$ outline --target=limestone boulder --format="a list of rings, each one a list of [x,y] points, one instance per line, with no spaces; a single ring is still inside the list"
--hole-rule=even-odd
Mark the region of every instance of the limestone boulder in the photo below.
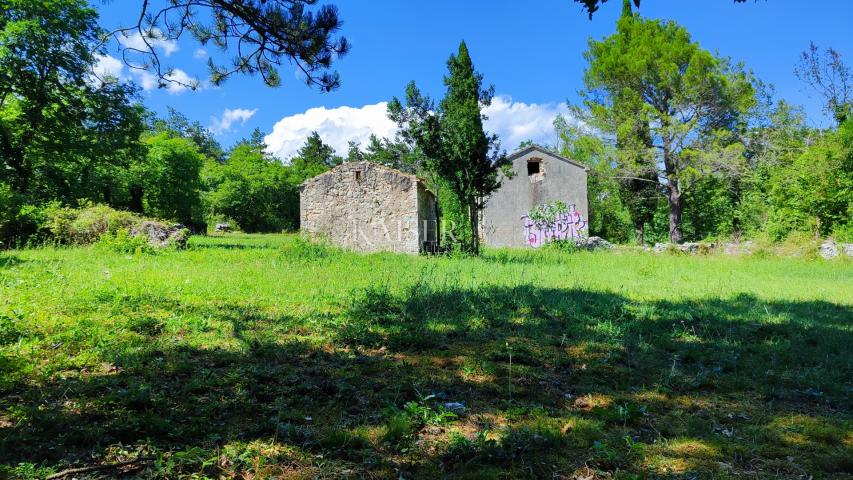
[[[591,236],[585,239],[585,247],[589,250],[599,250],[603,249],[606,250],[613,249],[614,245],[606,240],[600,237],[595,236]]]
[[[131,236],[143,236],[151,246],[155,248],[160,249],[172,246],[179,249],[186,248],[188,236],[188,230],[180,224],[169,224],[162,222],[146,220],[141,222],[133,227],[130,231]]]
[[[831,259],[837,257],[839,254],[839,249],[837,244],[832,240],[826,240],[821,244],[819,248],[819,255],[825,259]]]

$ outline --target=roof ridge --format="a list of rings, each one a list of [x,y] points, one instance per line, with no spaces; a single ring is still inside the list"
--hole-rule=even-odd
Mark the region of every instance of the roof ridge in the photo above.
[[[367,160],[361,160],[357,161],[345,161],[333,167],[328,170],[303,181],[300,185],[300,187],[305,185],[310,182],[312,182],[320,177],[328,174],[341,167],[348,165],[359,164],[359,163],[381,168],[382,169],[396,173],[396,174],[412,178],[418,183],[419,183],[427,187],[426,180],[413,173],[408,173],[398,169],[380,163]]]
[[[583,169],[588,172],[591,170],[590,167],[579,162],[561,155],[547,148],[535,143],[531,143],[531,144],[519,149],[507,156],[507,160],[513,160],[532,150],[537,150],[541,152],[552,156],[556,158]]]

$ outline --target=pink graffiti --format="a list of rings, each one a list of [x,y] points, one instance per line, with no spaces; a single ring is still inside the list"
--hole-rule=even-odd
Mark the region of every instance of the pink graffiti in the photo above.
[[[587,222],[582,218],[581,214],[577,211],[576,206],[573,204],[568,206],[568,211],[557,214],[553,223],[541,222],[537,222],[530,219],[528,215],[522,216],[523,227],[527,245],[537,248],[546,243],[556,240],[578,239],[586,237]]]

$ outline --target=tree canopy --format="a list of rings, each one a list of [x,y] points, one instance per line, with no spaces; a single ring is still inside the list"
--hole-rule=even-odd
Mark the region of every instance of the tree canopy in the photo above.
[[[70,203],[85,198],[96,200],[110,199],[112,195],[113,167],[127,166],[128,158],[138,146],[139,135],[144,127],[144,109],[137,104],[136,88],[129,84],[107,84],[94,81],[89,74],[98,37],[97,13],[81,0],[0,0],[0,71],[0,181],[8,182],[18,194],[41,200],[58,198]]]
[[[124,61],[130,68],[150,71],[158,77],[160,86],[176,83],[195,89],[199,83],[174,75],[171,67],[162,63],[155,46],[160,41],[176,40],[187,33],[203,45],[212,45],[232,55],[231,64],[217,64],[211,56],[208,60],[211,84],[218,85],[234,74],[260,75],[266,85],[277,88],[282,81],[277,69],[285,63],[293,63],[301,73],[306,84],[316,86],[326,92],[340,86],[340,76],[332,67],[333,62],[349,52],[349,43],[345,37],[338,35],[342,23],[335,5],[324,5],[314,8],[318,0],[171,0],[164,6],[156,6],[150,0],[143,0],[139,15],[133,26],[116,28],[102,36],[104,41],[138,34],[143,46],[124,46],[122,53]]]
[[[405,107],[396,96],[388,105],[389,117],[398,124],[402,138],[417,146],[425,157],[425,168],[444,181],[466,211],[472,232],[466,249],[473,254],[479,253],[478,218],[486,198],[499,187],[498,170],[505,160],[505,155],[500,151],[497,136],[484,132],[482,108],[490,105],[494,92],[494,87],[483,87],[483,75],[475,71],[467,46],[463,40],[459,46],[457,54],[451,56],[447,62],[448,74],[444,77],[445,95],[437,107],[429,97],[423,95],[413,81],[407,86]]]
[[[828,48],[823,52],[812,42],[807,50],[802,52],[799,63],[794,68],[795,75],[823,97],[825,102],[824,111],[833,116],[839,125],[853,115],[853,76],[849,67],[844,62],[840,53],[832,47]]]
[[[615,134],[620,144],[618,160],[626,174],[640,181],[654,181],[647,172],[655,172],[666,193],[669,203],[669,228],[671,242],[682,242],[681,216],[684,208],[684,192],[701,176],[738,168],[744,158],[737,134],[747,127],[747,116],[757,103],[757,93],[752,76],[741,67],[708,52],[692,41],[687,30],[673,22],[646,19],[626,14],[619,20],[616,33],[600,41],[591,41],[584,55],[589,64],[584,77],[584,100],[598,126]]]

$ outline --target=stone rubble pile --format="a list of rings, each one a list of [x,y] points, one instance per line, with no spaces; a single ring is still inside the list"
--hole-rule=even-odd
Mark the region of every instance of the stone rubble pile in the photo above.
[[[826,259],[830,259],[835,258],[842,254],[850,258],[853,258],[853,243],[836,243],[833,239],[828,239],[821,244],[819,251],[820,256]]]
[[[591,236],[580,241],[580,246],[584,247],[589,250],[609,249],[613,249],[614,245],[606,240],[600,237],[595,236]]]
[[[141,236],[147,239],[148,243],[153,247],[158,249],[172,246],[181,249],[186,247],[188,236],[188,230],[181,224],[171,224],[155,221],[146,220],[139,223],[131,228],[129,233],[133,236]]]

